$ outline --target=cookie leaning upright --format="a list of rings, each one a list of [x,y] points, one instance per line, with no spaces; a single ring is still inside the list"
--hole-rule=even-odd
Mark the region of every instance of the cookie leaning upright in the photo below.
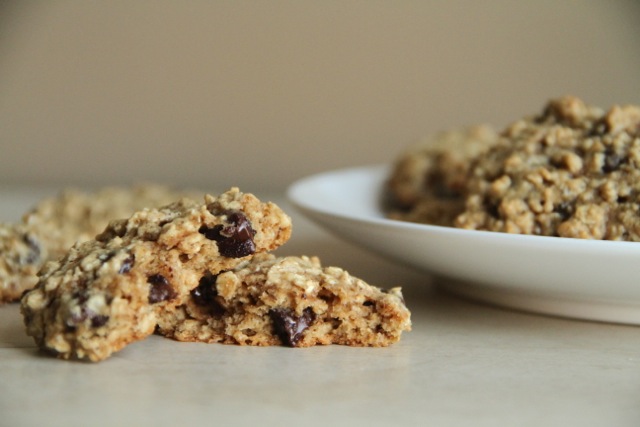
[[[59,262],[51,262],[42,270],[38,284],[22,298],[22,311],[28,332],[40,347],[54,352],[63,358],[87,358],[94,361],[102,360],[129,343],[143,338],[154,332],[159,314],[171,311],[186,298],[206,272],[213,274],[233,268],[254,254],[273,250],[288,240],[291,232],[291,219],[273,203],[262,203],[256,197],[234,188],[216,198],[207,194],[203,203],[185,199],[158,209],[147,209],[137,212],[127,219],[114,221],[95,239],[75,246]]]

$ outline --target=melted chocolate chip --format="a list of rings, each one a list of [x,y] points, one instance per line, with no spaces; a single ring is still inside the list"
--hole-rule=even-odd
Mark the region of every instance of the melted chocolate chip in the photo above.
[[[199,230],[206,238],[217,242],[219,251],[223,256],[233,258],[240,258],[255,253],[256,247],[253,238],[256,233],[251,226],[251,224],[247,218],[242,212],[236,211],[230,211],[226,213],[228,225],[217,225],[210,228],[203,225]]]
[[[291,309],[273,309],[268,312],[274,325],[274,333],[279,337],[283,344],[293,347],[296,347],[298,343],[301,339],[305,330],[312,324],[316,316],[312,309],[309,307],[304,310],[302,316],[297,316]]]
[[[191,295],[195,303],[200,306],[209,308],[211,314],[218,316],[223,314],[225,310],[223,306],[217,301],[218,293],[216,287],[216,276],[209,273],[200,279],[199,284],[196,288],[191,291]]]
[[[176,297],[177,295],[175,291],[172,287],[169,282],[165,277],[160,274],[156,274],[148,277],[147,282],[151,285],[148,298],[149,303],[153,304],[172,299]]]
[[[130,256],[125,259],[124,259],[118,272],[121,274],[124,274],[129,273],[135,261],[135,255],[131,254]]]

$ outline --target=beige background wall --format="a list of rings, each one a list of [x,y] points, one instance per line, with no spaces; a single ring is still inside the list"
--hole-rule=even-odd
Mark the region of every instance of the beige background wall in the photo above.
[[[136,1],[6,1],[0,4],[0,184],[104,184],[148,180],[221,189],[236,184],[248,191],[280,190],[304,175],[329,169],[389,161],[406,145],[437,130],[481,122],[502,126],[521,115],[537,111],[548,98],[571,93],[603,107],[616,103],[640,103],[640,48],[639,7],[632,1],[606,0],[578,1],[460,1]]]

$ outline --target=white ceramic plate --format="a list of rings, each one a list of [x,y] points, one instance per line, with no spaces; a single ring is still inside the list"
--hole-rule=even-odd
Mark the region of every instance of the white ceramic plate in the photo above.
[[[476,231],[410,223],[386,219],[381,208],[381,193],[390,168],[385,165],[332,171],[305,178],[293,184],[288,191],[289,200],[307,217],[344,239],[358,244],[365,248],[443,278],[437,283],[452,292],[486,302],[534,312],[583,319],[632,324],[640,324],[640,243],[628,242],[597,241]]]

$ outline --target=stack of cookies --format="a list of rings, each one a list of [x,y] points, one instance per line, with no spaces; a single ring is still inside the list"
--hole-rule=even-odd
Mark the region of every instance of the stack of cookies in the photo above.
[[[17,263],[31,266],[17,272],[26,280],[13,280],[28,288],[21,299],[21,308],[28,334],[34,338],[38,346],[63,358],[102,360],[129,344],[156,333],[181,341],[213,342],[246,345],[283,345],[305,347],[320,344],[338,344],[362,346],[386,346],[399,340],[402,332],[410,329],[410,314],[405,305],[399,287],[386,291],[372,286],[336,267],[323,267],[316,257],[277,257],[271,253],[287,241],[291,235],[292,221],[276,204],[262,202],[254,196],[233,188],[217,196],[206,195],[201,203],[185,197],[160,207],[148,200],[147,207],[139,209],[125,219],[113,220],[94,238],[81,239],[57,258],[46,256],[43,243],[37,244],[38,262],[47,261],[35,276],[36,262]],[[52,233],[31,228],[29,238],[22,237],[6,239],[7,247],[17,239],[25,246],[27,255],[36,236],[42,242]],[[9,251],[2,254],[5,259],[14,255]],[[47,248],[47,254],[56,252]]]
[[[453,131],[436,136],[437,142],[412,148],[398,159],[387,186],[391,201],[390,218],[466,229],[549,236],[607,240],[640,241],[640,106],[614,106],[607,110],[588,105],[579,98],[567,96],[549,101],[541,112],[515,121],[501,132],[493,132],[486,126],[469,130]]]

